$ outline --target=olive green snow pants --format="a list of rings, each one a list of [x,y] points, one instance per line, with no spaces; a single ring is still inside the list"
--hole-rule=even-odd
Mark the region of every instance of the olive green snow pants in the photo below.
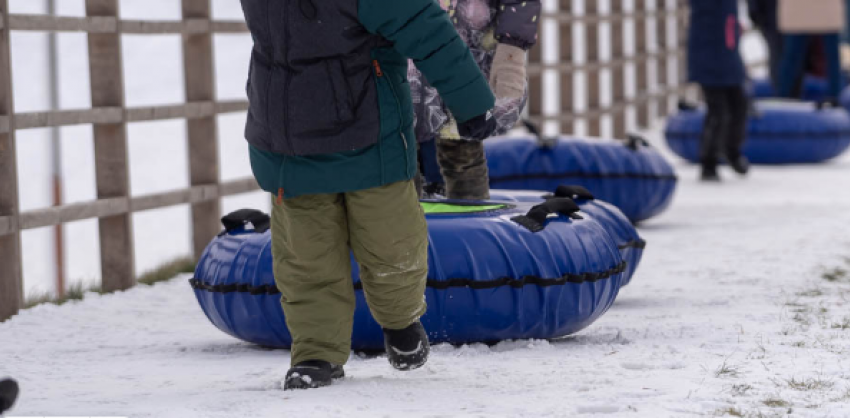
[[[345,364],[349,356],[355,304],[355,293],[351,277],[350,250],[360,265],[360,276],[368,305],[373,316],[382,327],[389,329],[403,329],[417,320],[426,310],[424,295],[427,271],[427,229],[424,216],[412,181],[404,181],[366,190],[346,193],[309,195],[274,202],[272,213],[272,248],[274,273],[288,327],[293,338],[292,365],[308,360],[322,360],[337,364]]]

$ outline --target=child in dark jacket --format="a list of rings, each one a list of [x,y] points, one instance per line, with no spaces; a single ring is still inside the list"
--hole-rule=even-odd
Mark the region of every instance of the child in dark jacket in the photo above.
[[[741,152],[745,138],[748,112],[748,100],[744,85],[746,75],[739,49],[741,30],[738,19],[738,2],[734,0],[690,0],[691,9],[688,50],[689,81],[700,84],[708,108],[701,143],[700,157],[702,169],[700,178],[705,181],[720,181],[717,168],[721,160],[725,159],[735,171],[743,175],[749,171],[749,163]]]
[[[359,263],[363,290],[374,319],[382,326],[390,364],[399,370],[410,370],[424,365],[429,353],[428,337],[419,320],[426,310],[424,294],[426,284],[428,232],[412,179],[417,172],[416,140],[413,130],[413,110],[407,76],[409,57],[440,93],[455,116],[462,134],[480,140],[492,134],[496,124],[490,114],[495,102],[487,81],[444,11],[431,0],[241,0],[242,6],[254,43],[247,89],[250,103],[246,131],[252,167],[260,186],[273,194],[271,236],[274,275],[293,342],[291,366],[285,378],[284,389],[316,388],[343,376],[342,367],[349,357],[355,299],[350,260],[352,252]]]

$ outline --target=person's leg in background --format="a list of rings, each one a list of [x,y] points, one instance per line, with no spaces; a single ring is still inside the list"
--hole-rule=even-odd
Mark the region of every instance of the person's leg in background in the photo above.
[[[717,167],[720,161],[721,148],[725,138],[727,128],[729,124],[729,115],[725,95],[725,88],[721,87],[713,87],[702,85],[702,89],[707,108],[700,147],[701,179],[704,181],[720,181],[717,171]]]
[[[844,82],[841,67],[840,44],[840,35],[836,33],[823,35],[823,42],[825,50],[827,65],[827,70],[829,85],[829,99],[837,101],[844,87]]]
[[[779,88],[778,93],[780,97],[791,98],[799,98],[803,75],[806,53],[808,48],[809,36],[802,34],[793,34],[784,36],[783,45],[783,53],[780,71]]]
[[[489,174],[483,142],[479,141],[471,141],[460,139],[451,139],[444,136],[437,139],[437,155],[446,187],[446,196],[451,199],[485,200],[490,198],[489,189]]]
[[[367,302],[372,315],[384,330],[388,356],[392,365],[398,369],[406,370],[416,368],[424,364],[428,354],[428,341],[419,319],[425,312],[426,306],[424,297],[428,268],[428,232],[424,215],[411,181],[403,181],[376,188],[345,194],[351,248],[360,267],[360,275]]]
[[[746,138],[749,110],[749,98],[743,86],[726,87],[726,107],[728,110],[728,128],[724,137],[725,141],[724,147],[724,151],[728,164],[739,174],[744,175],[748,173],[750,164],[746,157],[742,153],[744,143]]]
[[[350,352],[350,343],[355,305],[355,298],[351,275],[349,247],[348,222],[343,194],[321,194],[302,196],[273,202],[271,231],[274,277],[279,290],[288,328],[293,338],[291,361],[293,367],[305,361],[325,361],[337,366],[347,363]]]

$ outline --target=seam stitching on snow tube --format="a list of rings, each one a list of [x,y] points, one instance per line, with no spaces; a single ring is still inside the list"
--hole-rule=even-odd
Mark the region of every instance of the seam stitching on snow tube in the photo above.
[[[527,179],[559,179],[565,177],[594,178],[601,178],[605,179],[612,178],[639,179],[662,180],[678,180],[677,175],[661,175],[649,174],[627,173],[591,173],[570,172],[564,173],[549,174],[547,173],[535,174],[532,173],[498,177],[491,177],[489,182],[494,183],[509,181],[517,181]]]
[[[608,279],[615,275],[625,272],[627,265],[625,261],[612,268],[598,273],[566,274],[559,278],[542,278],[534,276],[525,276],[519,279],[503,278],[487,281],[477,281],[469,279],[450,279],[445,281],[427,280],[426,287],[443,290],[455,287],[477,289],[489,289],[507,286],[514,288],[519,288],[529,285],[535,285],[543,287],[549,286],[564,285],[568,283],[577,284]],[[281,293],[275,286],[271,285],[254,286],[247,284],[210,285],[194,278],[189,280],[193,289],[206,291],[214,293],[230,293],[234,292],[247,293],[254,295],[273,295]],[[353,283],[355,290],[362,290],[362,282]]]

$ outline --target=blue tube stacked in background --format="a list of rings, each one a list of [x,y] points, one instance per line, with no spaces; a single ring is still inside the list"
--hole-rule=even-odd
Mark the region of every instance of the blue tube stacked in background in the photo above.
[[[568,137],[563,136],[552,138],[498,138],[485,142],[491,189],[530,190],[551,191],[564,184],[583,186],[599,199],[612,204],[618,208],[633,222],[643,221],[661,213],[671,204],[676,187],[677,179],[674,169],[657,150],[650,147],[640,138],[632,137],[625,141]]]
[[[822,108],[811,103],[801,103],[760,101],[755,104],[756,114],[750,117],[747,130],[747,137],[743,152],[753,164],[775,164],[818,163],[837,157],[850,147],[850,115],[842,109]],[[665,135],[669,146],[676,154],[692,162],[699,162],[699,150],[705,115],[704,109],[686,109],[682,110],[668,119]]]

